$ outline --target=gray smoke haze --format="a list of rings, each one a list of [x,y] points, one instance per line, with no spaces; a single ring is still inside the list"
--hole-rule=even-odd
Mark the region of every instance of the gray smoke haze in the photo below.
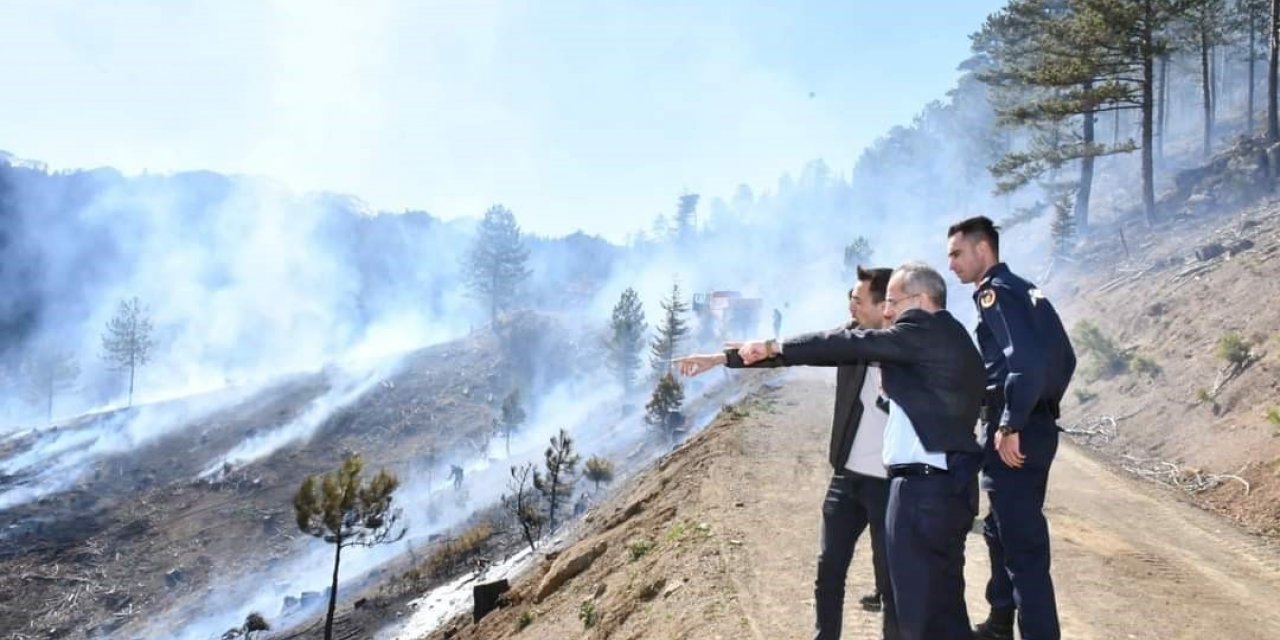
[[[460,238],[426,215],[380,216],[362,209],[358,201],[324,196],[298,196],[265,181],[200,174],[124,179],[108,171],[47,175],[10,169],[6,174],[11,202],[6,223],[19,234],[10,241],[26,252],[39,267],[38,278],[3,291],[4,308],[26,313],[18,345],[9,335],[4,346],[11,361],[23,357],[25,348],[52,343],[77,354],[82,370],[80,393],[64,394],[62,414],[119,402],[119,374],[108,372],[100,358],[102,331],[121,300],[137,296],[149,309],[157,342],[153,362],[138,370],[138,402],[144,404],[156,398],[220,387],[234,381],[317,367],[327,361],[400,352],[464,333],[473,318],[456,285]],[[442,226],[442,232],[422,233],[421,226]]]
[[[235,469],[265,458],[287,446],[307,442],[333,414],[350,406],[357,401],[375,386],[397,372],[400,362],[398,358],[393,357],[380,362],[363,362],[361,366],[327,367],[329,389],[324,394],[310,401],[297,417],[283,425],[243,440],[230,450],[214,457],[199,475],[199,479],[209,479],[215,477],[226,469]]]

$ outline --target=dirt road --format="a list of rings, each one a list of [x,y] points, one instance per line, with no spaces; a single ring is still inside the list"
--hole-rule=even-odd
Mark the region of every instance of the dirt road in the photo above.
[[[797,370],[779,373],[779,383],[698,434],[655,469],[640,476],[610,499],[562,556],[599,556],[588,569],[541,600],[530,598],[545,573],[524,576],[519,605],[491,614],[478,627],[459,619],[432,639],[563,638],[680,639],[749,638],[772,640],[809,637],[812,620],[814,570],[820,505],[830,473],[825,454],[834,386],[831,371]],[[1073,640],[1275,640],[1280,634],[1280,552],[1162,490],[1118,474],[1066,444],[1059,453],[1048,501],[1063,637]],[[879,615],[862,611],[853,601],[872,587],[868,545],[860,543],[849,578],[845,639],[879,639]],[[988,572],[985,544],[977,532],[968,538],[967,568],[969,609],[976,622],[987,614],[982,592]],[[636,542],[651,541],[639,551]]]
[[[1052,529],[1056,578],[1064,637],[1075,640],[1232,638],[1236,640],[1280,638],[1280,552],[1237,530],[1222,519],[1185,504],[1167,492],[1119,475],[1072,446],[1063,446],[1054,468],[1047,510]],[[748,626],[756,638],[801,638],[811,619],[813,569],[821,499],[828,475],[824,452],[833,385],[829,372],[790,371],[772,412],[752,417],[734,431],[743,455],[724,458],[725,475],[735,481],[703,485],[709,505],[741,502],[744,507],[723,511],[726,528],[743,541],[729,567],[740,596]],[[982,591],[988,571],[985,546],[979,533],[969,537],[966,569],[970,614],[979,620],[987,613]],[[854,605],[847,610],[846,638],[877,638],[877,619]],[[849,585],[850,600],[870,589],[869,549],[860,541]]]

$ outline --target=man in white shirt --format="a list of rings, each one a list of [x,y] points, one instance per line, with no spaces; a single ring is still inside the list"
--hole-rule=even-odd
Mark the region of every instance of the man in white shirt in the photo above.
[[[887,640],[899,640],[896,611],[889,577],[884,528],[889,489],[887,473],[882,460],[883,436],[888,411],[879,404],[880,368],[872,364],[856,363],[838,367],[829,456],[833,472],[822,508],[822,527],[815,585],[815,640],[836,640],[841,636],[847,574],[857,541],[869,528],[876,587],[883,612],[883,637]],[[839,331],[852,328],[879,329],[886,325],[882,307],[892,269],[866,269],[858,267],[858,285],[849,291],[850,322],[835,329]],[[734,368],[745,366],[735,348],[722,353],[687,357],[686,362],[697,361],[702,370],[719,364]],[[787,366],[782,359],[759,362],[756,367]]]
[[[882,596],[884,640],[898,640],[897,623],[886,555],[884,526],[889,486],[886,470],[882,461],[882,445],[887,414],[877,406],[880,384],[880,369],[874,365],[844,365],[837,370],[836,398],[832,429],[831,460],[833,472],[822,508],[822,526],[815,587],[815,640],[837,640],[841,635],[846,579],[856,544],[863,531],[870,530],[872,561],[877,592]],[[851,327],[877,329],[885,326],[881,308],[891,270],[858,268],[858,284],[850,293]]]

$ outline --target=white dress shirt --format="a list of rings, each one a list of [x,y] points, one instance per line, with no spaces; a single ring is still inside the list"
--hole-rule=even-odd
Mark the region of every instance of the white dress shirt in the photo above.
[[[945,452],[936,453],[925,450],[908,415],[896,402],[889,400],[890,410],[885,429],[883,448],[883,463],[887,468],[894,465],[923,463],[941,469],[947,469],[946,456]]]
[[[865,378],[859,394],[863,409],[858,428],[845,465],[845,469],[861,475],[879,478],[887,478],[887,471],[883,462],[883,443],[887,417],[876,405],[880,383],[880,369],[877,365],[866,366]]]

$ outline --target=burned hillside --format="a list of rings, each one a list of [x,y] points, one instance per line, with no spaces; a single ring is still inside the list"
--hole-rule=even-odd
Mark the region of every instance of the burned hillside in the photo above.
[[[501,401],[532,361],[542,366],[538,384],[555,385],[571,372],[571,359],[582,356],[581,345],[553,319],[528,314],[504,326],[499,336],[488,332],[407,355],[390,367],[372,369],[364,386],[345,404],[320,403],[329,409],[310,434],[285,443],[271,453],[244,462],[216,457],[248,442],[269,442],[271,434],[303,417],[344,383],[341,366],[297,375],[227,398],[196,398],[104,414],[10,438],[0,445],[0,460],[15,468],[0,480],[0,492],[14,500],[43,480],[42,467],[58,467],[75,481],[0,512],[1,634],[17,637],[101,637],[132,633],[163,618],[177,630],[199,621],[202,601],[247,577],[272,587],[282,608],[286,598],[323,589],[324,585],[301,584],[279,573],[287,560],[310,548],[295,527],[289,502],[303,476],[333,469],[346,452],[361,452],[371,468],[386,468],[443,490],[448,464],[483,458],[493,442],[493,420]],[[99,458],[87,454],[96,443],[138,437],[129,432],[131,421],[149,412],[196,416],[157,437],[122,446]],[[417,527],[431,527],[426,504],[403,504]],[[14,465],[14,461],[39,455],[48,457],[28,466]],[[201,415],[193,410],[202,404],[220,407]],[[451,496],[442,517],[456,517]],[[523,341],[524,347],[507,351],[508,340]],[[262,612],[276,620],[280,608]]]

